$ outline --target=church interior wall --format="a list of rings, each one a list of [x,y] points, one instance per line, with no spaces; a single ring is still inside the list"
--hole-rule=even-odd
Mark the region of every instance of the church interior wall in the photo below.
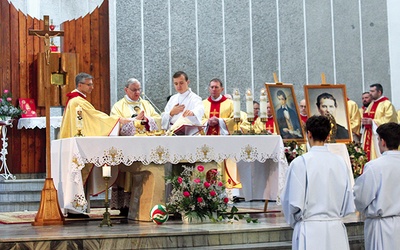
[[[245,1],[241,0],[225,1],[204,0],[200,1],[162,0],[151,1],[129,0],[116,2],[117,20],[118,89],[121,89],[128,77],[136,77],[141,81],[146,93],[160,109],[164,108],[167,95],[175,93],[171,77],[176,70],[183,70],[189,74],[192,90],[204,98],[208,97],[207,84],[212,77],[220,77],[225,84],[225,92],[232,93],[234,88],[238,88],[242,94],[248,89],[253,90],[256,101],[265,82],[273,82],[273,72],[277,73],[282,82],[293,84],[298,99],[303,98],[303,84],[320,84],[321,74],[325,72],[327,83],[346,83],[348,97],[361,105],[361,92],[369,90],[369,85],[376,82],[382,83],[386,95],[391,97],[386,1],[367,3],[360,1],[298,1],[294,0],[282,1]],[[118,90],[118,99],[124,94]]]

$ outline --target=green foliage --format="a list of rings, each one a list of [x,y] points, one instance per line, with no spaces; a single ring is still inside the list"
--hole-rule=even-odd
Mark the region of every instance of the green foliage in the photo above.
[[[21,115],[22,111],[21,109],[12,105],[12,95],[10,91],[6,89],[5,89],[0,100],[0,116],[4,121],[5,117],[15,118]]]
[[[366,152],[365,152],[360,143],[359,143],[352,142],[347,144],[347,149],[349,154],[350,160],[352,166],[353,174],[354,178],[356,178],[362,174],[362,171],[365,164],[366,164],[368,160]]]

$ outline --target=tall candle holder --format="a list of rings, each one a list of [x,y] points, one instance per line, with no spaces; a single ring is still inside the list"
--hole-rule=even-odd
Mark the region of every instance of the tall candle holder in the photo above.
[[[263,126],[263,130],[261,132],[262,135],[268,135],[270,134],[266,128],[266,126],[267,118],[260,118],[261,121],[263,125],[261,126]]]
[[[110,218],[110,214],[108,211],[109,206],[108,193],[109,186],[108,185],[109,180],[111,176],[111,166],[105,165],[102,168],[103,178],[105,181],[105,203],[104,205],[106,210],[103,214],[103,219],[101,223],[100,222],[100,227],[104,226],[102,225],[112,226],[112,224]]]
[[[240,124],[239,126],[240,122],[240,118],[234,118],[234,122],[236,123],[236,129],[233,134],[234,135],[242,135],[242,133],[240,129]]]
[[[250,135],[254,135],[255,133],[254,126],[253,128],[254,117],[249,117],[251,118],[247,118],[248,121],[250,125],[249,133]]]
[[[233,93],[234,114],[234,121],[236,124],[236,129],[233,134],[236,135],[241,135],[242,133],[240,129],[241,116],[240,107],[240,93],[238,89],[235,89]]]

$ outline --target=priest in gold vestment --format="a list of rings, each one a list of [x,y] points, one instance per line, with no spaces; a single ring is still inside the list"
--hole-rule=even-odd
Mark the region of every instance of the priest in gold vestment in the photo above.
[[[209,85],[209,89],[210,95],[207,99],[203,100],[204,110],[204,114],[202,120],[202,124],[206,126],[206,135],[228,135],[233,133],[234,125],[235,125],[233,117],[233,101],[220,94],[223,92],[223,88],[222,83],[219,79],[215,78],[210,81]]]
[[[141,93],[141,84],[136,78],[129,78],[124,88],[125,96],[113,105],[110,116],[130,118],[135,122],[136,121],[141,122],[143,128],[147,131],[151,131],[158,130],[161,126],[161,117],[155,110],[149,101],[145,100],[140,97]],[[132,187],[131,183],[132,176],[131,172],[123,171],[130,168],[120,168],[120,172],[116,181],[112,188],[111,201],[111,208],[119,209],[121,211],[121,215],[127,215],[129,208]],[[121,128],[121,135],[132,135],[139,131],[127,131]],[[131,125],[132,130],[136,128]]]
[[[222,93],[224,89],[222,81],[217,78],[213,78],[209,83],[208,88],[210,95],[207,99],[203,100],[204,112],[202,119],[202,124],[206,126],[205,131],[206,135],[229,135],[233,133],[235,123],[233,118],[234,110],[233,105],[233,101],[225,97]],[[220,167],[226,171],[222,171],[230,189],[232,187],[239,188],[241,187],[239,179],[237,175],[237,169],[236,162],[231,159],[226,159]]]
[[[76,89],[66,95],[68,98],[61,125],[60,132],[60,139],[78,136],[101,136],[118,135],[120,125],[129,122],[129,119],[115,117],[111,117],[103,112],[96,110],[90,102],[86,100],[86,96],[91,93],[94,87],[92,76],[86,73],[80,73],[75,77]],[[86,164],[84,168],[81,170],[83,183],[87,184],[86,189],[88,194],[96,194],[103,191],[105,186],[100,169],[92,169],[94,164]],[[118,170],[118,168],[112,168],[113,172],[113,177],[115,177]],[[115,178],[110,179],[110,183],[114,182]]]
[[[373,100],[363,114],[362,123],[364,130],[362,139],[363,147],[367,154],[368,160],[372,160],[380,156],[377,137],[376,132],[376,128],[381,125],[390,122],[398,122],[397,117],[396,111],[394,107],[387,97],[383,96],[383,88],[381,84],[378,83],[370,85],[370,93]]]
[[[94,87],[92,76],[86,73],[80,73],[75,77],[76,89],[67,94],[68,99],[64,113],[60,130],[60,139],[64,138],[75,137],[80,129],[83,136],[101,136],[118,135],[119,127],[119,123],[125,123],[129,121],[126,119],[120,119],[117,117],[111,117],[105,113],[95,109],[93,105],[88,101],[86,100],[86,96],[91,93]],[[78,112],[82,113],[78,117]]]
[[[140,97],[141,93],[141,85],[139,81],[134,78],[129,78],[124,88],[125,96],[112,106],[111,115],[112,116],[130,118],[140,121],[141,120],[147,131],[151,131],[158,130],[161,126],[161,116],[156,112],[154,108],[149,101],[145,100]]]

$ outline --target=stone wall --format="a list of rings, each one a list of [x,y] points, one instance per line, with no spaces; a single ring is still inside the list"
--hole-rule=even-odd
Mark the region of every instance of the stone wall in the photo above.
[[[212,77],[220,77],[225,84],[225,91],[231,94],[236,87],[243,93],[249,88],[255,93],[255,100],[259,99],[259,90],[263,87],[265,82],[273,82],[273,72],[277,73],[283,83],[293,83],[298,100],[304,97],[303,84],[320,84],[321,74],[325,72],[327,83],[346,83],[348,96],[360,105],[361,93],[368,90],[371,83],[382,82],[386,96],[391,97],[387,16],[386,1],[355,1],[337,0],[333,1],[310,0],[306,1],[290,0],[281,1],[249,0],[157,0],[148,1],[127,0],[115,2],[116,19],[117,65],[117,99],[123,96],[123,85],[128,78],[135,77],[141,81],[145,92],[162,111],[168,95],[175,93],[170,76],[176,71],[183,70],[189,75],[191,89],[205,99],[208,95],[207,84]],[[246,108],[243,100],[242,109]]]

